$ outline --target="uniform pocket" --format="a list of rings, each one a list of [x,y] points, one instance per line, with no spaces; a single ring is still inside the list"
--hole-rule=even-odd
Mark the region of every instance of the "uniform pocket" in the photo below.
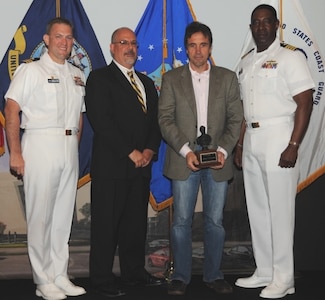
[[[266,94],[272,94],[277,91],[277,85],[278,71],[277,69],[267,68],[262,68],[257,74],[257,79],[256,77],[257,83],[257,87],[259,91],[260,92]]]

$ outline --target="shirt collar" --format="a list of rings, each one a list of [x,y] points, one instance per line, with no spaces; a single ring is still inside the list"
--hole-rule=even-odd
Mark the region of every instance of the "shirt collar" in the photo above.
[[[208,67],[208,69],[201,73],[199,73],[191,68],[190,63],[189,65],[189,69],[191,73],[192,77],[199,79],[202,78],[209,78],[209,77],[211,66],[209,61],[207,61]]]
[[[133,71],[135,73],[134,67],[133,67],[130,69],[127,68],[118,63],[117,61],[113,59],[114,62],[122,72],[124,75],[128,75],[126,74],[130,71]]]

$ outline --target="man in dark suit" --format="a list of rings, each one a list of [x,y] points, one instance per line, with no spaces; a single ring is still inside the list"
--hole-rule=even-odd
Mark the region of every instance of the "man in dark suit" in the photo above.
[[[219,293],[232,293],[232,288],[225,280],[220,268],[224,244],[225,234],[222,222],[228,184],[233,175],[232,151],[239,137],[241,122],[243,115],[236,73],[221,67],[212,66],[209,62],[212,48],[212,33],[207,26],[198,22],[192,22],[186,29],[184,42],[189,60],[189,64],[172,70],[164,74],[159,101],[158,118],[162,134],[168,145],[163,173],[172,180],[174,207],[173,221],[171,233],[171,242],[174,260],[174,270],[171,283],[168,288],[168,294],[175,295],[183,295],[191,278],[192,247],[191,232],[192,220],[200,184],[202,189],[204,224],[204,255],[203,280],[208,287]],[[199,141],[206,140],[218,159],[219,164],[203,168],[199,167],[199,161],[195,153],[205,145]],[[202,125],[210,138],[200,138]]]
[[[110,49],[113,60],[109,66],[91,72],[87,81],[85,98],[87,114],[94,132],[91,172],[92,183],[91,188],[91,227],[90,274],[91,284],[97,292],[109,297],[120,296],[125,294],[122,286],[118,285],[116,278],[112,271],[115,253],[118,246],[121,277],[122,281],[131,284],[142,283],[146,285],[161,285],[162,280],[149,274],[145,269],[145,244],[147,225],[147,211],[150,188],[151,164],[158,151],[161,138],[157,117],[157,92],[153,82],[150,78],[134,70],[133,66],[137,58],[137,40],[134,32],[128,28],[118,28],[112,35]],[[132,78],[127,74],[132,71]]]

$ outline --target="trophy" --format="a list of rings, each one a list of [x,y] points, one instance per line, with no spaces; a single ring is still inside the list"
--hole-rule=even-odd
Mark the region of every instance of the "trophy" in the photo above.
[[[201,146],[202,150],[198,151],[194,151],[198,159],[199,163],[197,167],[201,168],[205,168],[218,165],[219,164],[217,154],[217,150],[215,149],[208,149],[209,144],[210,146],[211,140],[211,136],[205,133],[205,127],[201,125],[200,130],[201,134],[197,139],[197,144]]]

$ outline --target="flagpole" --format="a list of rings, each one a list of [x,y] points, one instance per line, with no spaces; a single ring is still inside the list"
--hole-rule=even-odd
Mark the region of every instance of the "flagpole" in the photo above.
[[[283,0],[279,0],[279,9],[280,25],[280,41],[282,42],[284,41],[283,36],[283,26],[282,28],[283,22]]]
[[[60,17],[60,0],[56,0],[56,17]]]
[[[173,216],[173,203],[171,203],[168,208],[169,214],[169,253],[169,262],[168,267],[165,271],[164,276],[169,283],[171,281],[171,277],[174,272],[174,264],[173,253],[171,245],[171,232]]]
[[[192,16],[194,21],[197,21],[197,19],[191,4],[190,1],[191,0],[186,0],[187,4]]]
[[[163,31],[162,35],[163,39],[162,60],[162,64],[161,75],[162,75],[166,72],[165,65],[165,59],[168,58],[167,34],[167,0],[163,0],[163,15],[162,19],[163,23]],[[172,216],[173,204],[171,203],[168,208],[169,210],[169,261],[168,268],[165,270],[164,275],[167,281],[171,281],[171,276],[174,270],[173,253],[172,254],[171,241],[171,237],[170,235],[172,223]]]
[[[169,57],[168,56],[167,37],[167,4],[167,0],[163,0],[163,19],[162,17],[163,23],[163,42],[162,61],[162,67],[161,74],[164,74],[166,70],[165,69],[165,58]]]

